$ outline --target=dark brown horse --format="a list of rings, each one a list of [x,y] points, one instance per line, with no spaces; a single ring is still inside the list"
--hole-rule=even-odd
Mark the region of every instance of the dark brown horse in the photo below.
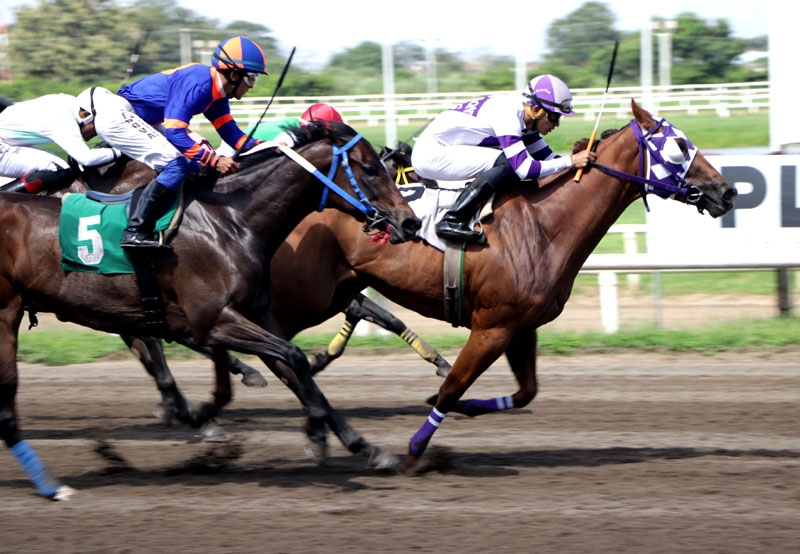
[[[411,440],[405,467],[410,467],[422,453],[447,412],[454,412],[473,416],[528,405],[537,393],[536,364],[537,328],[555,319],[564,308],[576,277],[585,260],[627,206],[642,195],[637,180],[641,156],[635,128],[653,132],[663,125],[632,101],[634,122],[602,143],[598,150],[598,163],[616,176],[594,167],[576,184],[572,170],[560,175],[541,188],[528,183],[512,184],[495,199],[493,217],[483,225],[489,244],[467,246],[463,264],[465,326],[472,331],[439,391],[432,414]],[[289,338],[335,313],[354,294],[368,285],[395,302],[428,317],[444,320],[443,253],[416,240],[391,249],[362,236],[353,223],[332,211],[308,216],[277,250],[273,263],[288,275],[306,275],[313,260],[318,276],[328,275],[327,282],[317,277],[313,296],[298,281],[274,275],[273,286],[280,292],[272,306],[272,313]],[[685,198],[717,218],[732,208],[738,192],[697,152],[680,188],[666,193]],[[488,400],[461,400],[470,385],[504,352],[520,387],[512,395]],[[673,147],[686,154],[689,144],[685,139],[674,139]]]
[[[288,365],[312,425],[321,428],[333,418],[330,406],[311,378],[307,357],[295,346],[272,333],[281,331],[267,311],[271,300],[268,269],[272,255],[293,228],[319,205],[324,183],[297,163],[270,150],[244,158],[241,173],[220,179],[213,188],[195,187],[186,193],[184,218],[170,251],[159,249],[153,259],[165,305],[166,325],[165,338],[189,337],[212,348],[216,379],[214,399],[202,406],[196,423],[211,419],[231,398],[227,349],[258,355],[266,363]],[[49,475],[33,449],[22,438],[18,427],[15,402],[18,378],[16,360],[18,328],[25,310],[53,312],[58,318],[108,332],[147,335],[152,331],[143,311],[135,278],[130,274],[109,275],[61,270],[58,226],[61,203],[59,198],[11,194],[0,195],[0,346],[0,435],[29,475],[40,494],[52,498],[66,497],[72,492]],[[309,126],[298,139],[303,146],[296,150],[323,173],[340,159],[350,159],[346,167],[335,172],[332,183],[351,199],[331,193],[327,203],[357,219],[388,229],[396,242],[413,236],[419,225],[372,147],[346,125]],[[352,198],[360,185],[359,199]]]

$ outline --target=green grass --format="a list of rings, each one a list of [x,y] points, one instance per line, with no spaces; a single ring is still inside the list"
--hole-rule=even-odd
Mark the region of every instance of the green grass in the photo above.
[[[800,317],[782,317],[766,320],[738,321],[716,326],[709,326],[693,329],[659,329],[645,328],[614,333],[590,332],[582,333],[546,330],[539,332],[539,354],[561,356],[589,353],[617,353],[626,351],[679,353],[684,352],[714,353],[739,349],[771,349],[800,344]],[[105,359],[132,359],[119,336],[88,331],[43,331],[25,332],[20,335],[18,361],[53,366],[88,363]],[[411,352],[406,343],[395,336],[354,336],[347,347],[350,353],[379,353],[389,355],[393,352]],[[465,333],[427,336],[426,340],[446,356],[452,356],[465,343]],[[308,354],[325,349],[333,334],[302,333],[293,341]],[[173,344],[166,344],[166,353],[169,360],[197,359],[199,355],[183,347]]]

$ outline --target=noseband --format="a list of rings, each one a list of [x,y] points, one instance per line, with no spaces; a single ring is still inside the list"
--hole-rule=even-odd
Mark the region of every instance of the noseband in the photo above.
[[[366,219],[365,231],[373,228],[385,218],[378,215],[378,211],[370,202],[360,188],[351,169],[347,152],[351,149],[364,137],[358,133],[342,147],[332,143],[333,156],[328,176],[321,173],[318,169],[299,154],[287,146],[283,145],[277,146],[282,152],[305,169],[323,183],[324,187],[318,211],[322,211],[326,205],[329,192],[332,191],[360,211]],[[336,184],[333,179],[338,169],[340,159],[353,189],[359,198],[355,198]]]
[[[652,142],[654,132],[665,124],[665,119],[661,119],[651,130],[645,133],[636,120],[631,120],[630,125],[637,140],[639,151],[639,166],[638,175],[629,174],[592,162],[590,164],[607,174],[624,180],[628,180],[636,183],[640,186],[642,199],[648,212],[649,208],[646,198],[646,194],[651,192],[662,198],[680,199],[690,204],[697,205],[704,193],[697,187],[688,183],[676,168],[677,164],[665,162],[660,150]],[[653,177],[653,170],[656,166],[661,168],[662,176]]]

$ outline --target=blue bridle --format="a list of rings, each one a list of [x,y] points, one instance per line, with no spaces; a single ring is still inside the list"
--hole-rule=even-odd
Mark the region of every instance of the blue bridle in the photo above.
[[[374,215],[377,211],[364,194],[360,188],[350,166],[347,152],[358,142],[364,137],[357,133],[352,139],[342,146],[332,145],[333,156],[328,176],[323,175],[318,169],[312,173],[326,186],[324,187],[318,211],[322,211],[326,205],[327,201],[328,195],[331,190],[356,208],[369,218]],[[353,189],[359,198],[355,198],[340,187],[332,180],[338,169],[340,159]]]

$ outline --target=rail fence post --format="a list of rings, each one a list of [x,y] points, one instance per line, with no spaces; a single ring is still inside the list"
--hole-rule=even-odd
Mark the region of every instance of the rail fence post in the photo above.
[[[618,281],[616,272],[612,271],[598,271],[598,280],[601,310],[601,321],[606,332],[611,333],[618,331],[619,327]]]

